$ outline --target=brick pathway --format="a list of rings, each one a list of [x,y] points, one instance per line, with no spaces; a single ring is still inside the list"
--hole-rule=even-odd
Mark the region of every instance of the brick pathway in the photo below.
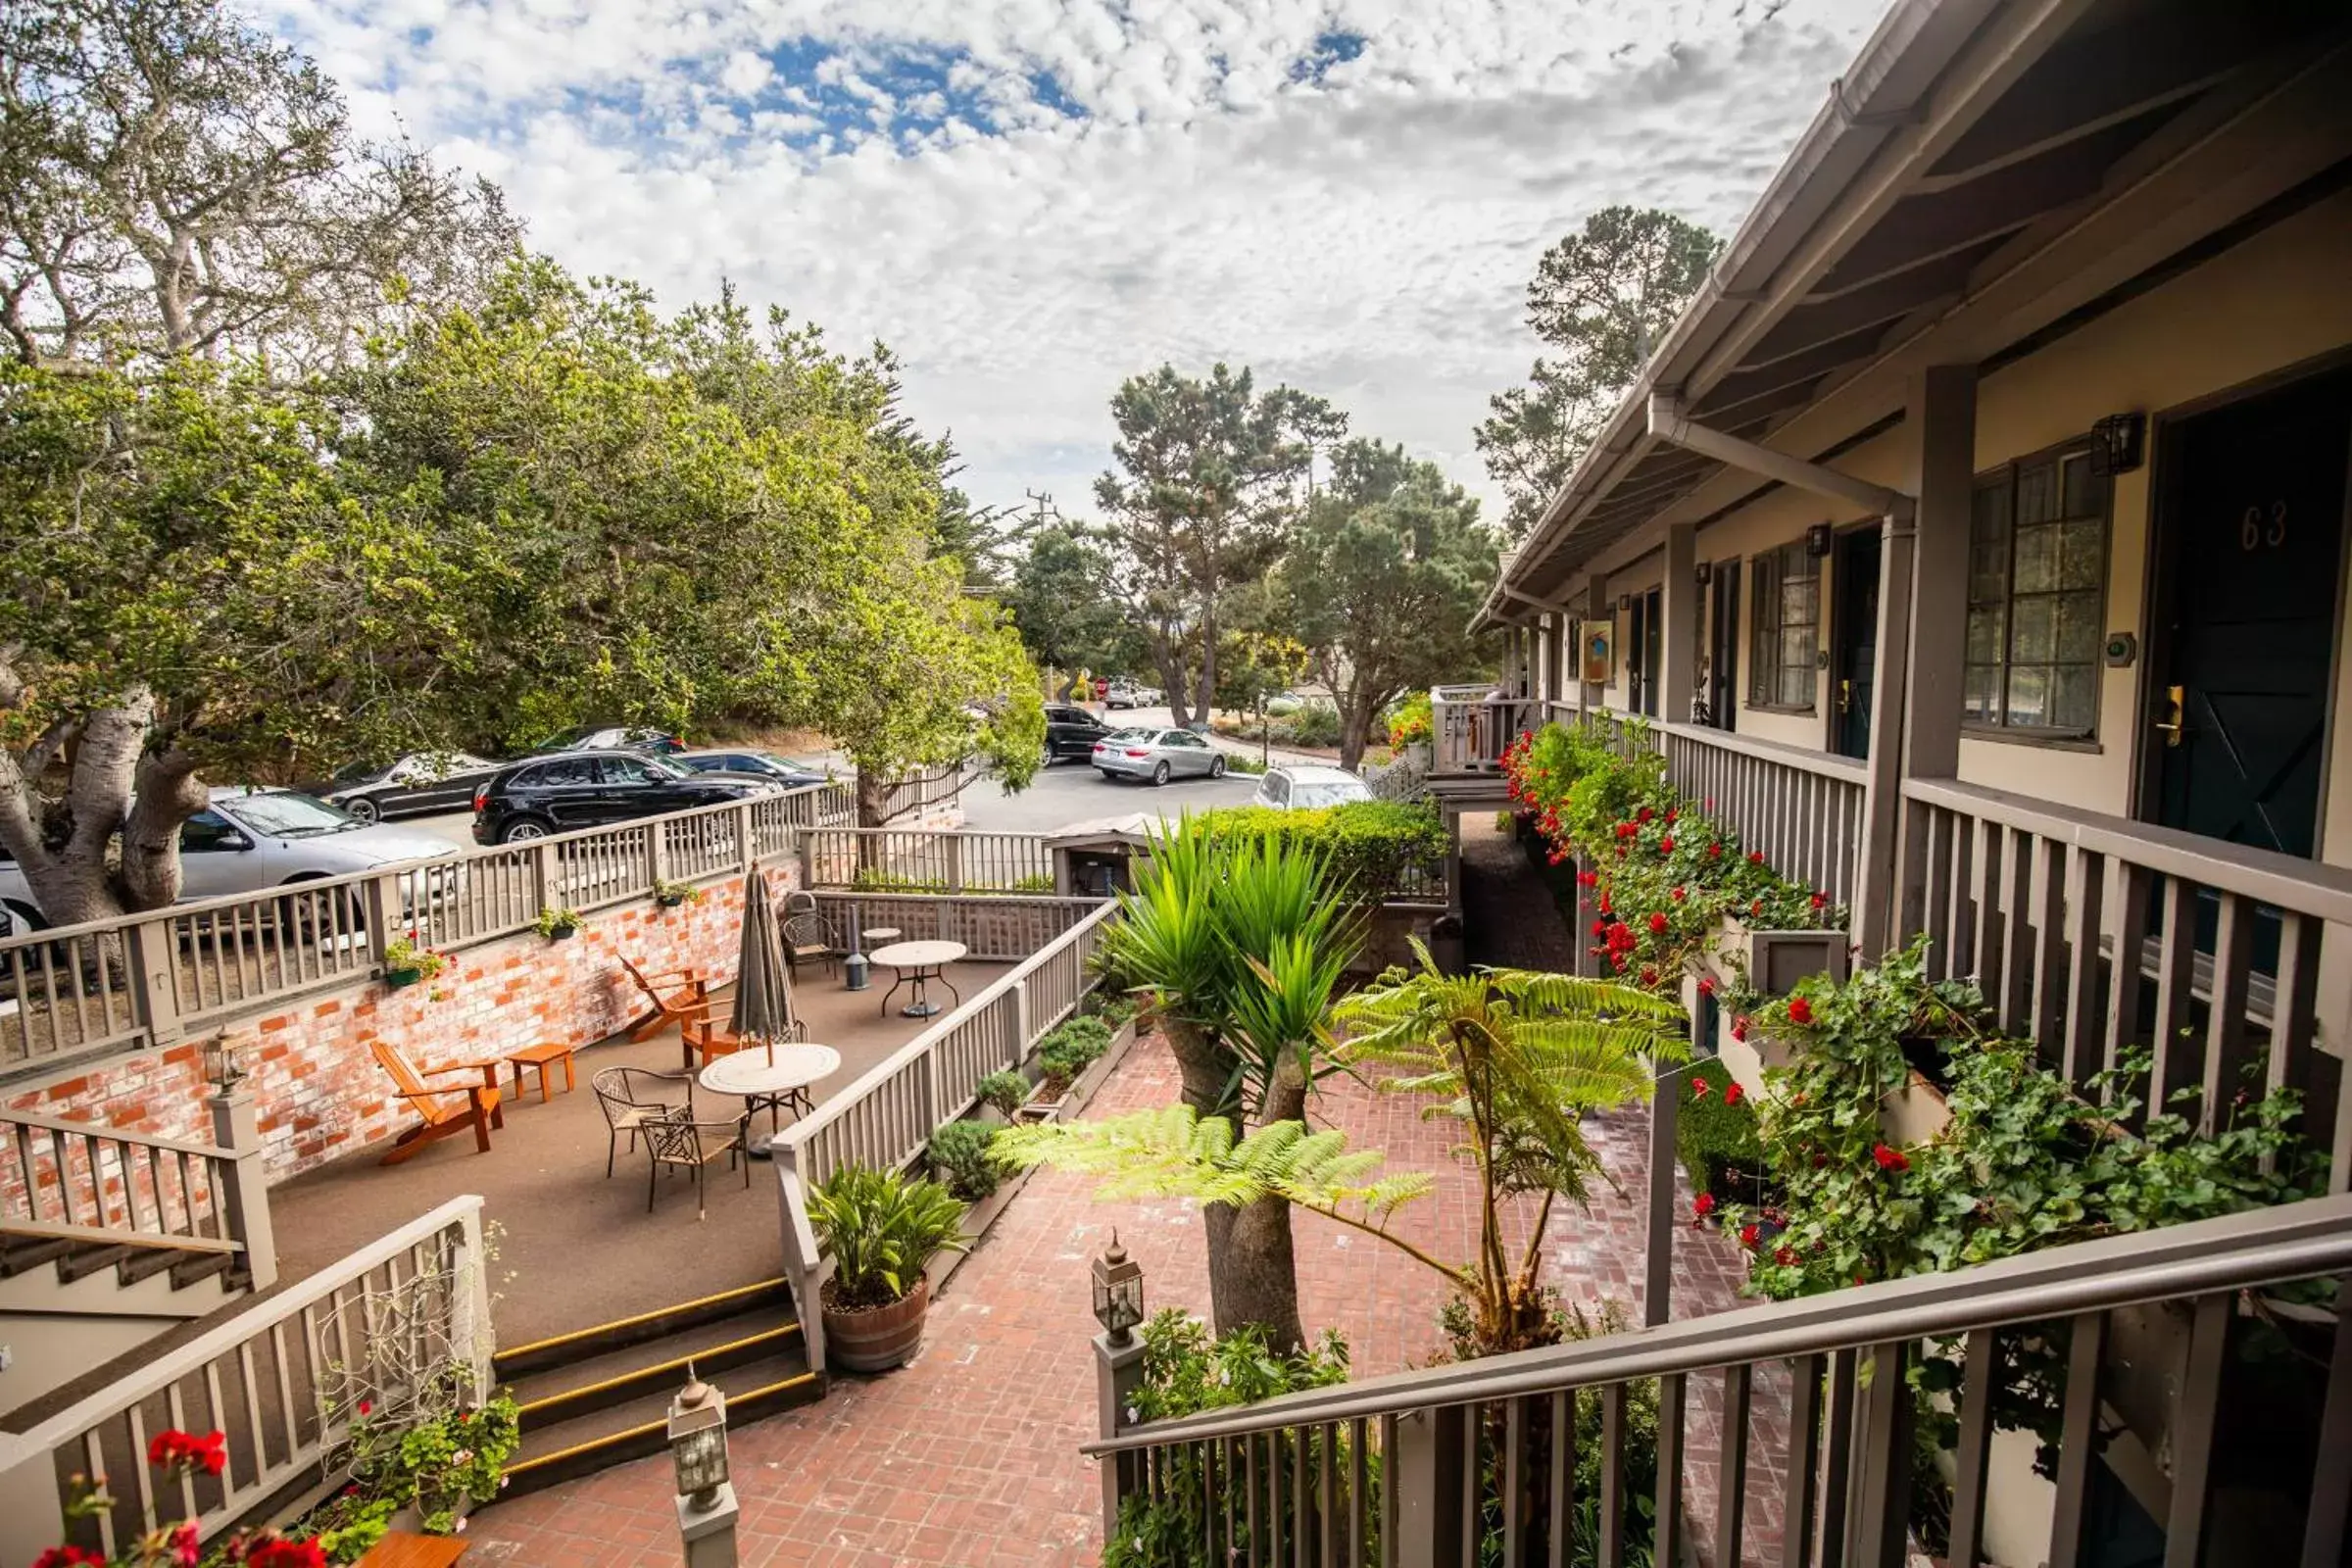
[[[740,1541],[748,1568],[889,1568],[893,1565],[1091,1564],[1099,1558],[1098,1477],[1077,1451],[1096,1419],[1087,1267],[1114,1227],[1145,1269],[1148,1304],[1206,1309],[1205,1269],[1199,1215],[1189,1202],[1096,1203],[1085,1179],[1039,1172],[933,1307],[925,1348],[911,1367],[877,1379],[839,1376],[822,1403],[737,1430],[731,1452],[744,1510]],[[584,1568],[669,1560],[676,1550],[669,1463],[645,1460],[486,1510],[475,1519],[471,1561]],[[1435,1319],[1445,1282],[1401,1252],[1323,1220],[1299,1215],[1296,1232],[1303,1316],[1311,1331],[1338,1326],[1348,1338],[1359,1377],[1429,1362],[1441,1348]],[[1590,1135],[1623,1193],[1600,1192],[1591,1213],[1556,1216],[1547,1238],[1544,1277],[1581,1305],[1615,1298],[1639,1319],[1646,1111],[1596,1119]],[[1447,1152],[1452,1130],[1420,1117],[1420,1103],[1339,1081],[1316,1104],[1315,1116],[1389,1153],[1392,1167],[1440,1171],[1438,1192],[1400,1216],[1398,1231],[1441,1256],[1466,1256],[1474,1244],[1474,1184]],[[1740,1257],[1723,1237],[1683,1227],[1675,1235],[1676,1316],[1699,1315],[1736,1305]],[[1096,1101],[1096,1115],[1175,1102],[1179,1087],[1172,1058],[1157,1038],[1145,1038]],[[1719,1390],[1691,1390],[1688,1432],[1696,1537],[1708,1544]],[[1769,1555],[1779,1525],[1777,1471],[1759,1474],[1745,1557]],[[1524,900],[1506,862],[1482,851],[1469,885],[1482,899]],[[1760,1392],[1752,1445],[1777,1451],[1785,1437],[1785,1378],[1779,1402]],[[1537,912],[1558,932],[1547,895],[1528,874],[1543,908],[1524,910],[1515,941],[1542,945]]]

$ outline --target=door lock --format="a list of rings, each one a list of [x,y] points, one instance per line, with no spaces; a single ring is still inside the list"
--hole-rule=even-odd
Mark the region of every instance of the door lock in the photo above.
[[[1851,679],[1841,679],[1838,684],[1838,710],[1841,714],[1850,712],[1852,705],[1853,691],[1853,683]]]
[[[2169,706],[2169,720],[2158,722],[2155,727],[2167,734],[2167,748],[2179,748],[2182,743],[2184,727],[2184,686],[2176,684],[2167,687],[2167,699]]]

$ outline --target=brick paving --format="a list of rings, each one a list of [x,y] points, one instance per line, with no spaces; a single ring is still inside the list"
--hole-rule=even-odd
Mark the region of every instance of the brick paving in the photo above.
[[[739,1429],[733,1436],[734,1473],[744,1508],[739,1541],[748,1567],[891,1568],[895,1565],[1085,1564],[1099,1558],[1099,1480],[1076,1446],[1093,1434],[1095,1396],[1087,1268],[1114,1228],[1145,1269],[1149,1304],[1205,1309],[1207,1296],[1199,1212],[1187,1201],[1097,1203],[1084,1178],[1039,1172],[933,1306],[925,1348],[909,1368],[878,1378],[837,1377],[822,1403]],[[472,1561],[586,1568],[674,1560],[670,1466],[665,1458],[638,1462],[485,1510],[474,1520]],[[1375,1240],[1303,1214],[1295,1221],[1302,1313],[1310,1331],[1336,1326],[1348,1337],[1359,1377],[1430,1362],[1442,1348],[1434,1317],[1446,1288],[1437,1274]],[[1590,1136],[1620,1191],[1599,1191],[1591,1212],[1555,1216],[1545,1244],[1544,1278],[1579,1305],[1615,1299],[1640,1318],[1645,1110],[1594,1119]],[[1421,1103],[1340,1081],[1313,1107],[1316,1118],[1389,1152],[1392,1167],[1439,1171],[1438,1192],[1399,1216],[1398,1232],[1441,1256],[1467,1256],[1475,1234],[1474,1183],[1449,1153],[1450,1127],[1421,1118]],[[1564,942],[1542,883],[1482,843],[1464,882],[1480,912],[1536,956],[1544,923]],[[1736,1305],[1741,1259],[1726,1239],[1685,1226],[1675,1233],[1676,1317],[1698,1315]],[[1694,1537],[1709,1561],[1720,1388],[1711,1385],[1690,1390],[1687,1435]],[[1179,1081],[1164,1043],[1146,1036],[1096,1100],[1097,1116],[1174,1102]],[[1754,1469],[1746,1559],[1770,1557],[1779,1527],[1777,1467]],[[1761,1379],[1750,1451],[1776,1451],[1785,1440],[1786,1386]]]

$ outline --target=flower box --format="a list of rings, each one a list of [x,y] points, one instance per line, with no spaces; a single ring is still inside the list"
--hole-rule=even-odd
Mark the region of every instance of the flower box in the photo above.
[[[385,970],[384,979],[389,989],[400,989],[415,985],[424,978],[424,971],[416,968],[395,968]]]
[[[1737,916],[1726,916],[1716,950],[1720,979],[1729,979],[1743,973],[1747,986],[1768,997],[1785,996],[1807,977],[1825,974],[1835,983],[1842,984],[1848,976],[1849,939],[1847,932],[1836,929],[1788,930],[1752,929]]]

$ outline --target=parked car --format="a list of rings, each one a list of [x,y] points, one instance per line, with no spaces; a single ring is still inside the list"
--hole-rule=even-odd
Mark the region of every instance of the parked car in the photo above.
[[[1104,701],[1106,710],[1157,707],[1164,701],[1164,693],[1156,688],[1138,684],[1125,679],[1109,681]]]
[[[562,730],[532,748],[533,755],[554,755],[578,751],[628,750],[667,755],[685,751],[684,739],[674,734],[651,727],[603,724],[582,724]]]
[[[416,830],[373,824],[323,801],[291,789],[212,788],[208,808],[187,819],[180,828],[181,903],[226,896],[419,860],[451,858],[457,851],[446,839]],[[21,931],[49,925],[17,862],[0,857],[0,902]]]
[[[1359,776],[1336,767],[1309,765],[1284,765],[1270,768],[1262,777],[1250,805],[1280,809],[1311,809],[1374,799],[1371,790]]]
[[[1096,745],[1113,732],[1102,720],[1081,708],[1059,704],[1048,704],[1045,709],[1047,728],[1044,760],[1047,765],[1066,758],[1090,758]]]
[[[526,760],[504,769],[475,795],[472,836],[478,845],[517,843],[561,833],[782,791],[776,780],[746,774],[694,771],[662,758],[619,750],[591,750]]]
[[[1165,785],[1173,776],[1222,777],[1226,770],[1226,757],[1200,736],[1186,729],[1136,729],[1109,736],[1092,747],[1091,760],[1106,779],[1147,778],[1154,785]]]
[[[380,764],[353,763],[311,792],[366,823],[403,816],[468,809],[475,792],[506,764],[465,753],[410,753]]]
[[[694,772],[746,776],[772,780],[788,790],[827,783],[830,775],[821,769],[759,749],[703,749],[675,753],[669,760]]]

